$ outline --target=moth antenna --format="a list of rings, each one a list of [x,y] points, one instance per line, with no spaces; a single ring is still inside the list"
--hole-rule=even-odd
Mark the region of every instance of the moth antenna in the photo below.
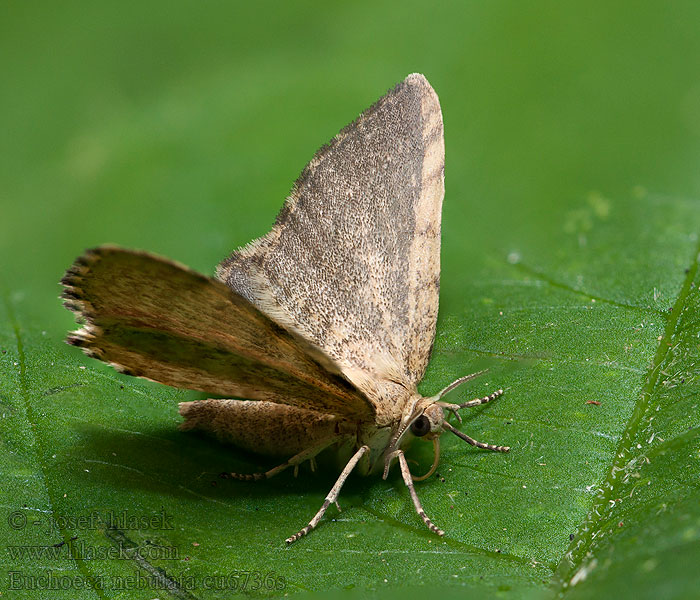
[[[443,396],[456,388],[462,384],[467,382],[487,372],[488,368],[462,377],[461,377],[451,383],[446,387],[442,390],[435,396],[436,400],[440,400]]]
[[[437,435],[432,439],[434,451],[434,458],[433,463],[429,471],[423,476],[417,477],[411,474],[412,480],[415,482],[424,480],[431,476],[436,470],[439,461],[440,451],[440,439]]]
[[[467,435],[455,428],[446,421],[443,421],[443,428],[453,433],[461,439],[474,446],[484,449],[500,452],[509,452],[510,447],[506,446],[500,446],[483,443],[476,440]]]

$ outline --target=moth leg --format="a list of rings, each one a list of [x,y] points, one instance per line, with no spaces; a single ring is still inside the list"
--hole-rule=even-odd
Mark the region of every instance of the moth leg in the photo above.
[[[439,403],[439,405],[455,414],[461,424],[462,420],[457,411],[463,408],[468,408],[485,404],[494,400],[503,394],[503,390],[499,389],[489,395],[460,404]],[[511,447],[488,444],[480,442],[456,429],[445,420],[443,422],[443,428],[447,429],[468,443],[476,447],[493,451],[502,452],[508,452]]]
[[[415,490],[413,480],[403,451],[398,450],[398,458],[403,479],[405,484],[408,488],[416,511],[428,528],[439,536],[443,536],[445,532],[432,523],[425,513]]]
[[[493,401],[504,393],[503,389],[499,389],[489,395],[460,404],[456,404],[439,402],[438,404],[445,409],[448,410],[454,414],[460,423],[463,422],[458,412],[460,409],[473,407]]]
[[[314,529],[325,513],[331,503],[337,503],[337,499],[340,491],[347,478],[365,453],[371,449],[366,445],[362,445],[348,462],[331,490],[325,499],[320,509],[307,525],[298,532],[290,537],[286,539],[286,543],[290,544],[307,534]]]
[[[471,445],[484,449],[500,452],[508,453],[511,447],[488,444],[478,441],[465,434],[452,426],[445,420],[442,424],[443,427],[456,435]]]
[[[315,456],[331,445],[337,442],[338,438],[334,437],[300,452],[281,464],[265,472],[252,473],[248,474],[240,473],[229,473],[230,476],[236,479],[248,481],[258,481],[264,479],[268,479],[280,473],[292,465],[294,468],[294,476],[296,477],[298,473],[298,468],[300,464],[307,460],[311,461],[312,466],[312,470],[315,470]]]

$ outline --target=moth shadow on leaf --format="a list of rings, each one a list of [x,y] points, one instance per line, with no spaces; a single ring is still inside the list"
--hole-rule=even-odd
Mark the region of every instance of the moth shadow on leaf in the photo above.
[[[279,463],[278,459],[254,454],[218,440],[202,432],[182,432],[169,426],[151,426],[138,432],[116,429],[106,429],[82,423],[78,428],[81,439],[80,459],[75,462],[77,472],[87,468],[93,473],[99,470],[100,485],[117,489],[130,489],[136,491],[153,490],[162,495],[186,499],[195,499],[202,496],[231,504],[242,498],[253,500],[279,496],[324,495],[337,477],[331,456],[324,454],[318,457],[316,469],[312,471],[309,463],[300,465],[297,476],[290,469],[274,478],[258,481],[239,481],[228,475],[233,472],[252,472],[270,469]],[[349,496],[362,493],[367,484],[367,480],[358,476],[349,478],[347,490]]]

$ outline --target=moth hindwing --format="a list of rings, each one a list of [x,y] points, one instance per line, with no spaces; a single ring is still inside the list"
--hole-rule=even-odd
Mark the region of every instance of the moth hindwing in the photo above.
[[[312,530],[319,522],[351,472],[387,474],[395,458],[419,516],[432,531],[444,535],[425,515],[412,483],[433,474],[438,462],[440,434],[448,430],[478,448],[508,452],[508,448],[478,442],[448,423],[444,414],[495,400],[503,390],[460,404],[447,403],[442,396],[480,373],[458,379],[433,397],[422,397],[416,389],[427,367],[435,333],[439,296],[441,207],[444,193],[444,144],[442,114],[437,96],[423,75],[412,74],[372,105],[317,153],[298,178],[269,233],[234,252],[217,267],[217,280],[198,274],[175,262],[150,254],[109,246],[98,247],[79,257],[63,278],[65,304],[83,320],[85,325],[66,340],[124,373],[167,384],[234,398],[181,403],[182,428],[204,430],[248,450],[286,458],[280,465],[264,473],[231,474],[239,479],[262,480],[309,460],[313,468],[317,454],[333,447],[341,464],[341,475],[308,525],[286,540],[289,544]],[[423,477],[412,477],[403,451],[416,436],[433,442],[435,455],[431,469]]]

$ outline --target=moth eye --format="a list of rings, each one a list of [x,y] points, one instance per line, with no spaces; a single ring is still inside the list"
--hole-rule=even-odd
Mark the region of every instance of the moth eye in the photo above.
[[[424,415],[422,415],[412,423],[411,427],[411,431],[416,437],[421,437],[427,434],[431,429],[431,425],[429,419]]]

